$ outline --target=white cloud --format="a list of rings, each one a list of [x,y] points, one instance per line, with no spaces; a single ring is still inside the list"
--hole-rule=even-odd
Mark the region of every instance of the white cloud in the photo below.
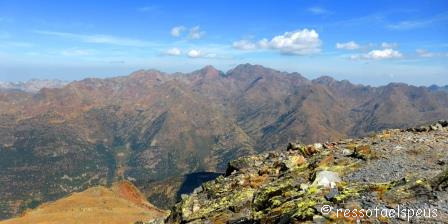
[[[330,12],[324,8],[320,7],[316,7],[318,6],[314,7],[311,7],[306,10],[311,13],[316,15],[320,15],[329,14]]]
[[[349,41],[351,42],[342,43],[338,43],[336,44],[336,48],[339,49],[352,50],[359,49],[360,47],[360,45],[353,41]]]
[[[167,55],[174,56],[178,56],[182,54],[181,50],[178,48],[170,48],[172,49],[168,49],[165,53]]]
[[[205,31],[202,31],[200,28],[200,26],[196,26],[190,29],[189,38],[194,39],[198,39],[202,38],[205,34]]]
[[[172,28],[170,34],[171,32],[171,35],[175,37],[178,37],[187,29],[183,26],[177,26]]]
[[[247,50],[266,49],[277,50],[284,54],[289,54],[304,55],[316,53],[320,52],[321,40],[319,39],[319,35],[315,30],[304,29],[290,32],[286,32],[282,35],[275,36],[270,40],[266,38],[261,39],[256,43],[246,40],[242,40],[234,42],[233,45],[234,48],[242,50]]]
[[[187,56],[191,58],[213,58],[217,57],[217,54],[213,53],[208,53],[204,52],[201,50],[196,49],[192,49],[187,52]]]
[[[395,43],[382,42],[381,45],[382,48],[396,48],[399,46],[397,45],[399,44]]]
[[[381,50],[373,50],[369,52],[366,54],[358,55],[354,55],[350,56],[350,59],[358,60],[359,59],[370,59],[374,60],[391,59],[399,58],[403,57],[402,53],[399,52],[399,51],[391,49],[383,49]]]
[[[258,46],[261,48],[269,48],[269,40],[265,38],[261,39],[258,43]]]
[[[194,58],[198,58],[202,56],[202,52],[199,50],[191,49],[193,50],[188,51],[187,56],[188,54],[188,57]]]
[[[260,47],[264,48],[268,48],[278,50],[283,53],[289,54],[293,54],[302,55],[311,54],[320,52],[321,41],[319,38],[319,34],[314,30],[302,29],[304,30],[299,30],[291,32],[286,32],[282,35],[275,36],[269,41],[266,39],[262,39],[259,43]]]
[[[142,40],[120,37],[119,37],[108,35],[97,34],[91,35],[79,34],[62,32],[48,31],[43,31],[39,30],[34,32],[45,35],[54,36],[71,39],[78,40],[86,43],[105,44],[125,46],[142,47],[144,47],[150,45],[151,43]]]
[[[253,50],[257,48],[257,45],[254,43],[248,40],[241,40],[233,42],[233,47],[237,49],[244,50]]]
[[[402,57],[402,54],[398,51],[391,49],[385,49],[381,50],[374,50],[370,51],[367,55],[368,58],[375,59],[383,59],[398,58]]]

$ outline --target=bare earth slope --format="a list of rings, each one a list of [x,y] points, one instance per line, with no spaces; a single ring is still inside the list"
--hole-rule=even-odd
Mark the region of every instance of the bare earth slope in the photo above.
[[[46,203],[34,209],[27,212],[21,217],[0,222],[2,224],[58,224],[62,223],[67,224],[74,224],[78,223],[89,224],[125,224],[134,223],[138,221],[155,219],[164,217],[168,214],[164,211],[160,210],[148,203],[141,193],[131,184],[127,182],[115,183],[112,188],[98,187],[93,187],[79,193],[75,193],[62,199],[52,202]]]

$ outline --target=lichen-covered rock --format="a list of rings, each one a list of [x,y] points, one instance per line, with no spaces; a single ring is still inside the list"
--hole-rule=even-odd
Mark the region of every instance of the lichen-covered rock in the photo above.
[[[239,158],[230,162],[226,175],[204,184],[201,189],[184,198],[175,207],[166,223],[221,223],[244,224],[297,223],[354,223],[358,221],[369,223],[406,223],[407,219],[400,218],[356,216],[360,213],[354,213],[348,216],[338,216],[337,209],[355,209],[394,208],[398,205],[411,209],[430,208],[437,209],[437,216],[423,219],[412,219],[417,223],[444,223],[448,218],[448,168],[445,161],[448,161],[448,122],[442,121],[435,124],[407,130],[387,130],[380,133],[356,140],[348,139],[336,142],[308,145],[290,143],[286,150]],[[334,209],[329,213],[322,213],[323,206],[330,206]]]

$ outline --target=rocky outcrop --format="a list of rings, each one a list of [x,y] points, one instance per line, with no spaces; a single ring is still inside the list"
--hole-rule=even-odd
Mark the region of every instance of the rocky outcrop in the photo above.
[[[448,218],[448,123],[444,120],[431,125],[407,130],[391,129],[360,139],[349,139],[306,146],[294,143],[289,144],[286,150],[239,158],[230,162],[226,174],[204,184],[188,196],[184,195],[181,201],[174,208],[166,223],[220,223],[244,224],[255,223],[350,223],[359,220],[374,223],[384,222],[389,223],[413,222],[418,223],[444,223]],[[401,206],[402,217],[382,214],[367,216],[364,211],[369,209],[381,211],[387,209],[396,209]],[[406,213],[402,210],[424,212],[426,216]],[[347,208],[353,213],[346,215],[342,214]],[[330,213],[324,208],[332,208]]]

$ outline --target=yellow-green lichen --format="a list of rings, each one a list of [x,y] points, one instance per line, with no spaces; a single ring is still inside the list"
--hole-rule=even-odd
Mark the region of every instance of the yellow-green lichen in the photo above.
[[[306,219],[311,217],[315,214],[315,210],[314,206],[318,203],[314,200],[309,198],[306,199],[301,201],[297,204],[297,208],[293,215],[291,216],[294,218],[302,219]]]
[[[365,189],[364,187],[354,186],[346,186],[339,194],[334,197],[334,201],[338,203],[345,201],[350,198],[354,197],[358,197],[360,192],[364,191]]]
[[[182,211],[185,220],[193,220],[202,218],[207,216],[213,212],[219,210],[225,209],[235,205],[239,206],[252,199],[254,194],[254,190],[250,188],[242,190],[236,192],[229,197],[224,196],[216,200],[212,200],[200,205],[195,201],[190,198],[188,198],[183,202]]]

